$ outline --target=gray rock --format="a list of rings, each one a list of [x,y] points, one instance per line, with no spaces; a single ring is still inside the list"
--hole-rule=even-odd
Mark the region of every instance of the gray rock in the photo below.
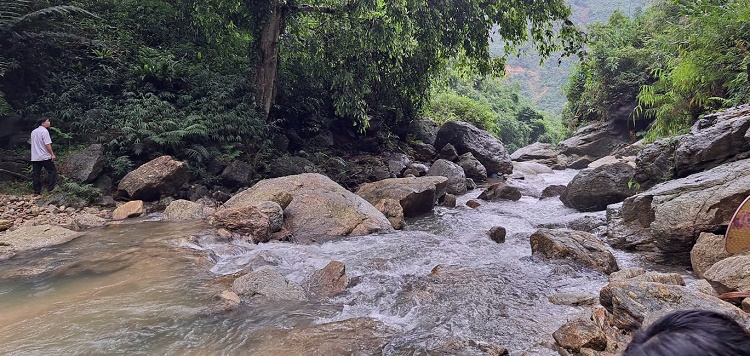
[[[81,233],[66,229],[59,226],[47,225],[39,225],[35,226],[22,226],[15,230],[6,232],[0,236],[0,258],[4,257],[8,258],[20,253],[63,244],[73,240],[80,236]]]
[[[463,194],[467,192],[466,181],[466,177],[463,170],[459,165],[444,159],[439,159],[433,163],[426,176],[440,176],[448,178],[448,184],[447,182],[446,192],[452,194]]]
[[[513,161],[520,162],[530,161],[539,163],[549,167],[554,167],[561,166],[558,157],[559,153],[552,144],[536,142],[533,144],[520,148],[511,154],[510,157]]]
[[[411,163],[410,159],[405,154],[397,153],[386,155],[385,160],[391,177],[400,177],[405,170]]]
[[[619,213],[608,217],[609,232],[608,237],[612,242],[621,245],[625,242],[635,248],[639,245],[653,243],[662,251],[671,254],[687,254],[692,248],[701,232],[708,231],[717,231],[727,225],[737,207],[750,193],[750,175],[741,173],[750,171],[750,158],[725,164],[707,171],[659,184],[646,191],[625,199]]]
[[[543,189],[539,198],[540,199],[550,198],[554,197],[558,197],[565,193],[567,187],[564,185],[550,185]]]
[[[202,204],[184,200],[175,200],[168,205],[163,214],[163,219],[169,221],[199,220],[204,219],[207,215],[204,210],[205,208]]]
[[[566,260],[575,262],[606,274],[614,272],[618,270],[617,262],[615,258],[603,243],[591,234],[580,231],[571,231],[544,229],[540,229],[530,236],[532,255],[543,257],[550,260]]]
[[[491,240],[498,243],[504,243],[506,239],[506,233],[507,233],[505,228],[500,226],[494,226],[489,230],[488,234]]]
[[[642,189],[649,189],[655,185],[675,178],[674,167],[674,153],[679,139],[674,137],[659,140],[647,145],[640,151],[636,157],[636,165],[635,172],[633,177],[634,181],[639,183]]]
[[[288,195],[292,197],[291,201],[284,211],[284,225],[295,237],[299,242],[342,236],[357,236],[386,231],[392,231],[391,225],[387,218],[371,204],[359,196],[347,190],[323,175],[311,173],[263,180],[235,195],[224,203],[224,207],[237,207],[250,206],[262,201],[274,201],[274,197]]]
[[[487,188],[480,194],[478,198],[483,200],[490,201],[494,201],[507,200],[516,201],[520,200],[522,195],[518,188],[510,186],[503,182],[499,182],[491,185]]]
[[[449,143],[454,145],[459,155],[470,151],[476,159],[480,161],[487,171],[488,175],[493,173],[508,174],[512,172],[512,164],[509,155],[501,141],[500,141],[489,133],[479,129],[470,124],[463,122],[449,121],[442,126],[438,132],[435,144],[436,147],[442,147]]]
[[[73,180],[80,183],[90,183],[94,181],[102,171],[104,164],[104,151],[101,144],[93,144],[82,150],[74,153],[61,162],[58,168],[60,174]]]
[[[691,174],[715,167],[729,160],[742,153],[750,151],[750,139],[746,137],[750,124],[750,105],[746,104],[717,113],[705,116],[696,122],[692,127],[690,133],[679,138],[679,142],[674,152],[674,161],[676,177],[685,177]]]
[[[249,273],[236,279],[232,285],[232,291],[238,295],[244,300],[250,300],[260,298],[273,301],[278,300],[305,300],[307,299],[303,288],[299,285],[289,281],[276,271],[268,268],[264,268]]]
[[[246,162],[236,160],[229,163],[223,170],[221,174],[222,183],[230,187],[246,186],[249,185],[254,174],[254,169],[252,165]]]
[[[413,145],[414,151],[414,156],[416,160],[424,162],[430,162],[437,156],[437,152],[435,148],[432,144],[421,143],[417,143]]]
[[[270,165],[270,169],[269,176],[274,177],[280,177],[296,175],[306,173],[320,173],[323,171],[309,160],[305,158],[296,156],[283,156],[274,159]]]
[[[628,164],[620,162],[580,171],[567,186],[566,191],[560,198],[566,206],[573,208],[580,211],[592,211],[605,210],[608,205],[620,202],[637,192],[627,185],[633,176],[634,168]]]
[[[117,190],[126,195],[131,199],[137,199],[147,201],[156,201],[164,197],[172,195],[188,181],[189,175],[188,167],[186,163],[174,160],[171,156],[162,156],[144,164],[135,170],[127,174],[120,182]]]
[[[355,193],[372,204],[377,204],[380,200],[387,199],[392,199],[398,201],[402,208],[404,216],[408,217],[417,216],[422,214],[431,212],[434,206],[445,193],[448,185],[448,179],[444,177],[412,177],[408,178],[395,178],[387,179],[371,183],[364,183]]]
[[[562,155],[569,156],[584,156],[589,157],[592,161],[610,154],[617,149],[628,145],[627,129],[627,125],[623,125],[613,122],[600,122],[582,128],[575,132],[572,137],[558,143],[557,148]]]
[[[731,304],[706,294],[695,291],[683,286],[662,284],[651,282],[624,281],[610,283],[600,291],[600,302],[612,316],[613,325],[623,330],[635,330],[649,325],[659,318],[675,310],[698,309],[713,311],[727,315],[733,318],[746,328],[750,328],[750,316]]]
[[[410,163],[403,172],[403,176],[405,177],[408,175],[412,175],[415,177],[420,177],[426,175],[426,174],[429,169],[426,165],[418,163]]]
[[[724,248],[724,236],[706,232],[702,232],[699,236],[697,241],[691,250],[690,254],[691,260],[691,264],[694,274],[699,278],[703,278],[703,274],[712,266],[716,263],[731,256]]]
[[[487,179],[487,173],[485,167],[474,157],[472,153],[468,152],[463,154],[458,157],[458,165],[462,167],[464,171],[467,178],[471,178],[475,181],[481,182]]]
[[[438,157],[449,161],[454,161],[458,158],[458,154],[454,146],[449,143],[448,143],[441,148],[439,154],[438,152]]]

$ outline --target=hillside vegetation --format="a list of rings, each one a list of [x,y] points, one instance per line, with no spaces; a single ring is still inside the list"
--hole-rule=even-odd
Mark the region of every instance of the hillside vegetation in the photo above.
[[[470,121],[500,137],[512,150],[535,141],[556,142],[581,123],[624,115],[651,125],[650,138],[681,132],[702,113],[747,101],[748,49],[750,0],[702,1],[659,0],[642,12],[616,13],[605,23],[590,26],[585,58],[569,81],[564,125],[559,116],[537,108],[543,100],[523,94],[529,90],[495,76],[515,66],[506,67],[506,57],[525,47],[531,61],[549,57],[552,65],[561,54],[580,54],[584,37],[574,26],[619,8],[623,11],[625,2],[596,3],[577,0],[568,5],[565,1],[432,1],[248,0],[239,2],[222,0],[96,0],[60,1],[0,0],[0,118],[20,117],[25,126],[13,129],[26,136],[35,117],[52,116],[55,142],[73,144],[102,143],[106,147],[108,171],[115,179],[142,162],[166,153],[189,162],[195,178],[211,184],[218,169],[234,159],[251,163],[261,178],[269,157],[295,153],[323,131],[334,131],[344,152],[355,150],[363,137],[376,140],[376,147],[399,148],[392,130],[426,114],[440,121],[458,119]],[[638,7],[628,2],[628,12]],[[492,45],[486,39],[494,33]]]
[[[616,11],[607,22],[592,27],[588,35],[589,53],[571,76],[567,92],[568,104],[564,113],[565,119],[574,124],[592,121],[628,118],[636,123],[643,122],[648,129],[635,133],[650,140],[685,132],[702,114],[745,103],[750,99],[748,77],[750,67],[750,0],[714,1],[659,1],[632,19]]]

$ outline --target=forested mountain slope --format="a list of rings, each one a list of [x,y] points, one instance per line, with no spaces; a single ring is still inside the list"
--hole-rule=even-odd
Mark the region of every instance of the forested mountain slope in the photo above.
[[[558,62],[558,57],[554,56],[541,65],[539,56],[532,51],[527,49],[521,56],[510,57],[507,69],[507,74],[512,83],[518,83],[523,94],[531,99],[532,104],[538,109],[558,116],[562,113],[566,100],[563,88],[567,83],[574,65],[578,61],[578,57],[561,58]],[[632,16],[648,5],[651,0],[619,0],[607,1],[585,0],[568,0],[572,13],[572,19],[575,24],[584,28],[596,22],[606,22],[614,11],[619,11],[627,16]],[[496,54],[502,53],[501,41],[494,39],[491,51]]]

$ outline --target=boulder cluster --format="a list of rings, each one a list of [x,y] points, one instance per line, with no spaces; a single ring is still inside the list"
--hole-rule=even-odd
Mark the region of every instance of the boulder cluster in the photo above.
[[[509,154],[501,142],[488,133],[464,122],[448,122],[434,133],[426,123],[420,126],[411,157],[396,153],[387,157],[388,170],[372,174],[370,181],[348,190],[304,161],[277,166],[278,175],[222,198],[207,197],[205,189],[191,188],[187,165],[168,156],[158,157],[127,174],[117,185],[117,195],[124,200],[114,208],[81,208],[38,204],[33,197],[0,197],[0,230],[9,230],[0,236],[0,260],[45,244],[60,244],[76,237],[75,231],[142,215],[162,208],[164,221],[205,220],[218,238],[253,243],[276,241],[311,243],[344,236],[352,237],[403,229],[407,218],[429,213],[439,204],[455,208],[458,196],[481,185],[484,191],[465,205],[479,209],[483,201],[518,200],[524,197],[561,200],[564,205],[579,212],[566,222],[547,221],[529,236],[532,257],[592,270],[609,276],[609,283],[595,296],[549,295],[550,303],[587,307],[587,314],[562,326],[552,335],[561,354],[613,354],[623,349],[633,331],[676,309],[703,309],[721,312],[750,328],[750,272],[750,254],[729,255],[723,248],[722,235],[739,204],[750,194],[750,149],[750,104],[701,118],[687,134],[647,144],[630,141],[605,122],[580,129],[573,137],[556,145],[536,143]],[[303,300],[327,298],[346,290],[348,282],[343,263],[332,261],[302,284],[294,284],[270,267],[239,275],[221,296],[220,312],[259,298],[274,300]],[[637,252],[658,263],[690,265],[697,280],[687,284],[679,274],[648,271],[638,268],[620,269],[611,248]],[[97,174],[97,147],[82,151],[83,162],[73,168],[82,182],[93,181]],[[561,169],[580,170],[568,185],[551,184],[539,188],[539,175]],[[230,165],[224,179],[248,183],[249,167]],[[497,225],[488,232],[488,238],[503,244],[507,230]],[[27,236],[48,236],[40,242]],[[68,227],[67,231],[49,226]]]

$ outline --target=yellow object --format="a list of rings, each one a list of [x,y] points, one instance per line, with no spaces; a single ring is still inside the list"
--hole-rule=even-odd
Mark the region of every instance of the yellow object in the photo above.
[[[742,203],[736,211],[731,219],[725,235],[725,250],[729,253],[735,254],[750,250],[750,196],[748,196]]]

